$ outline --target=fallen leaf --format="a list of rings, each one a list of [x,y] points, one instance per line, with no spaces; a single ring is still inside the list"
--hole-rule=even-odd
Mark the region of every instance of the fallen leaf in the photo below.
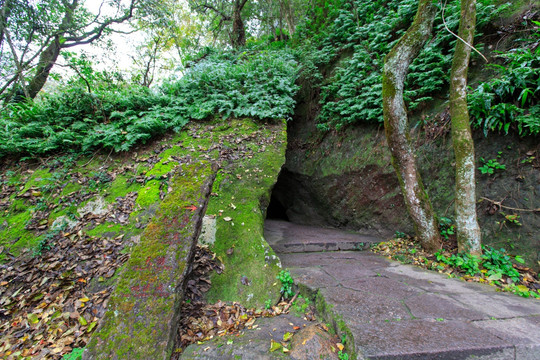
[[[271,340],[270,352],[273,352],[283,347],[280,342],[276,342],[273,340]]]

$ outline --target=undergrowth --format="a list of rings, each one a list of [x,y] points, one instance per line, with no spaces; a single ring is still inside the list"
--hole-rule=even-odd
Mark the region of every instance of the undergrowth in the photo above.
[[[511,292],[523,297],[532,297],[540,299],[540,282],[537,274],[530,269],[521,265],[525,262],[520,255],[512,256],[504,249],[497,249],[487,246],[482,246],[483,252],[482,256],[477,256],[465,253],[458,253],[457,249],[449,250],[441,250],[433,254],[424,252],[419,245],[410,238],[406,236],[386,242],[380,243],[371,250],[375,252],[401,262],[412,264],[428,269],[444,273],[451,277],[457,277],[463,280],[483,283],[495,286],[501,290]]]
[[[138,85],[130,85],[121,81],[115,84],[95,84],[93,93],[74,82],[69,82],[57,91],[45,94],[38,100],[28,102],[7,104],[0,113],[0,157],[7,155],[41,155],[46,153],[66,151],[83,152],[98,149],[102,149],[119,152],[128,150],[137,144],[144,143],[153,137],[171,131],[179,131],[189,120],[201,120],[220,115],[224,117],[249,117],[262,120],[288,118],[292,112],[295,102],[297,66],[292,56],[286,51],[245,52],[240,54],[212,51],[208,57],[193,66],[181,77],[170,79],[160,87],[152,90]]]
[[[321,86],[319,123],[318,127],[323,130],[338,129],[355,122],[382,122],[382,71],[385,56],[404,33],[414,18],[417,7],[417,0],[376,0],[370,2],[355,0],[344,3],[336,2],[328,4],[328,22],[316,26],[309,21],[299,27],[298,36],[303,45],[298,48],[303,65],[303,78],[313,85]],[[448,85],[448,80],[455,43],[455,37],[445,30],[441,15],[442,9],[438,2],[439,12],[434,25],[434,36],[411,65],[404,96],[409,109],[414,110],[422,107]],[[483,0],[478,2],[477,10],[478,28],[481,29],[505,7],[495,7],[490,0]],[[453,31],[457,31],[460,15],[459,2],[452,2],[446,5],[445,14],[446,25]],[[337,61],[339,65],[324,82],[323,75],[324,70]]]
[[[500,53],[499,56],[504,64],[493,64],[489,65],[496,70],[498,76],[486,82],[481,83],[468,97],[469,107],[474,127],[483,129],[485,136],[490,131],[502,132],[508,134],[510,129],[517,131],[521,135],[540,135],[540,49],[538,45],[540,41],[540,22],[533,22],[537,28],[533,38],[519,43],[523,46],[504,53]]]

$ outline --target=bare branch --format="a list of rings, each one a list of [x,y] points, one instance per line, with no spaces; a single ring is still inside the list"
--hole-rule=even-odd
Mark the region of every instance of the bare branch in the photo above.
[[[203,9],[211,10],[216,13],[220,15],[224,21],[229,21],[232,19],[231,16],[224,13],[220,10],[219,10],[212,5],[211,5],[207,3],[203,3],[205,4],[200,4],[194,8],[196,9],[194,10],[200,11]]]
[[[129,10],[123,16],[116,18],[112,18],[105,21],[98,26],[91,30],[81,35],[77,36],[66,37],[65,41],[62,45],[62,48],[66,48],[84,44],[90,43],[100,38],[107,27],[113,24],[118,24],[123,22],[129,19],[133,16],[133,12],[138,0],[132,0],[130,4]]]
[[[487,63],[489,63],[489,60],[478,50],[475,47],[468,43],[463,39],[459,36],[450,30],[447,25],[444,14],[446,9],[447,1],[448,0],[445,0],[442,11],[442,19],[446,30],[451,34],[461,41],[470,48],[481,56],[486,62]]]
[[[23,69],[20,62],[19,61],[17,54],[12,42],[11,37],[8,30],[6,29],[5,28],[4,33],[7,41],[11,50],[15,64],[16,64],[18,77],[26,97],[29,98],[29,93],[25,83],[23,72]]]

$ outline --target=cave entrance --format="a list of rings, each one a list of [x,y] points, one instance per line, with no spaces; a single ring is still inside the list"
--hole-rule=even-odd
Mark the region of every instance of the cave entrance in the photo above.
[[[275,191],[273,191],[271,197],[270,202],[267,209],[267,214],[266,218],[268,219],[277,220],[281,220],[290,221],[286,213],[287,211],[286,207],[283,204],[275,193]]]

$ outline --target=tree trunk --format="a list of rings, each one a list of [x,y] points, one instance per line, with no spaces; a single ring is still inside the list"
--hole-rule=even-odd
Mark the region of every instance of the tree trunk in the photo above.
[[[383,74],[383,107],[385,131],[387,140],[392,156],[392,162],[397,174],[408,210],[413,222],[417,236],[423,248],[430,251],[440,249],[441,243],[438,227],[437,220],[428,196],[424,189],[421,177],[418,171],[413,148],[410,142],[407,113],[403,97],[404,83],[410,64],[417,56],[431,34],[436,10],[432,0],[420,0],[416,16],[411,26],[386,57]]]
[[[59,56],[61,50],[61,46],[59,40],[59,36],[56,36],[55,38],[40,55],[35,75],[31,80],[28,86],[28,90],[30,98],[34,99],[45,84],[47,80],[51,70]]]
[[[246,42],[246,37],[244,24],[241,15],[242,10],[246,2],[247,1],[241,0],[236,0],[234,10],[233,17],[232,32],[231,37],[232,37],[231,41],[233,48],[237,49],[237,48],[245,46]]]
[[[2,5],[0,12],[0,46],[3,42],[4,38],[4,34],[7,23],[7,19],[8,19],[10,14],[11,8],[10,0],[5,0]]]
[[[458,247],[458,252],[465,252],[478,255],[482,253],[481,244],[481,234],[477,219],[476,208],[474,143],[472,137],[467,102],[467,75],[471,51],[472,42],[473,44],[476,19],[476,0],[461,0],[461,17],[458,36],[468,44],[460,40],[457,41],[451,71],[450,96],[451,131],[456,162],[456,182],[455,191],[456,195],[455,206]]]

